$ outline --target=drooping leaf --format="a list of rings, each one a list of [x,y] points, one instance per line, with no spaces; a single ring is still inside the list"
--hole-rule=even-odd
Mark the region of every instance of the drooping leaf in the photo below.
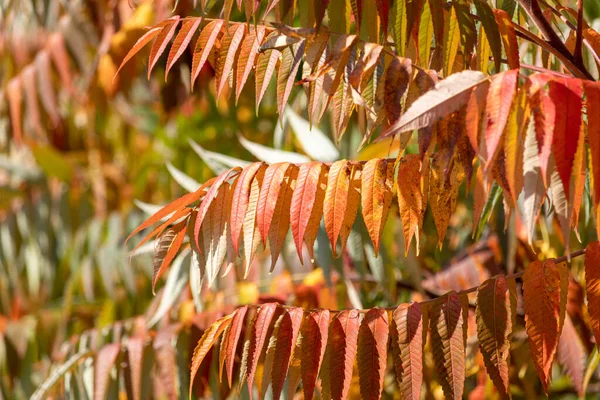
[[[316,162],[312,162],[307,164],[302,164],[299,169],[297,181],[292,197],[290,212],[291,229],[294,240],[300,261],[303,262],[302,251],[302,246],[305,236],[309,229],[314,231],[315,226],[318,229],[319,222],[323,211],[323,206],[324,188],[321,187],[321,183],[325,177],[326,168],[322,163]],[[307,243],[311,248],[313,243]],[[318,196],[319,190],[322,195]]]
[[[242,368],[242,371],[246,374],[240,380],[242,383],[246,377],[250,398],[252,398],[253,384],[259,360],[269,329],[269,327],[277,309],[277,305],[274,303],[268,303],[259,307],[255,315],[251,325],[249,337],[247,365],[247,369]]]
[[[409,59],[398,57],[394,57],[387,69],[384,84],[384,105],[389,123],[393,124],[397,122],[402,112],[402,98],[407,90],[412,76],[412,63]]]
[[[450,399],[461,399],[463,394],[465,378],[465,338],[463,334],[463,325],[465,321],[464,310],[459,297],[455,292],[451,292],[432,305],[430,317],[431,338],[433,351],[433,356],[441,386],[446,397]]]
[[[409,304],[401,304],[394,310],[391,331],[392,348],[394,353],[394,362],[397,379],[402,397],[406,399],[417,400],[421,398],[421,390],[423,379],[423,348],[424,344],[423,339],[423,321],[420,303],[411,303]]]
[[[246,28],[245,24],[236,24],[230,26],[226,31],[222,40],[221,41],[221,45],[219,53],[219,63],[222,64],[222,72],[217,87],[217,98],[219,97],[224,87],[226,82],[228,82],[230,73],[233,69],[240,45],[246,33]]]
[[[278,400],[281,394],[292,354],[294,348],[298,337],[303,316],[303,309],[295,307],[285,311],[282,317],[279,328],[277,332],[277,343],[274,354],[272,374],[273,398]]]
[[[396,181],[398,193],[398,201],[404,234],[405,248],[405,254],[407,256],[413,236],[416,238],[417,255],[420,247],[419,242],[425,208],[426,200],[421,190],[421,169],[423,166],[419,155],[413,154],[402,157],[399,161]]]
[[[257,210],[260,193],[260,189],[264,178],[264,173],[267,167],[265,166],[259,170],[252,182],[248,201],[248,205],[243,222],[243,236],[244,250],[245,268],[244,279],[247,277],[252,261],[260,243],[260,233],[257,224]]]
[[[242,43],[237,64],[236,79],[236,102],[239,100],[242,90],[253,67],[258,54],[258,50],[261,44],[265,34],[265,28],[262,24],[252,29],[251,27],[249,34],[244,39]]]
[[[480,18],[483,29],[484,29],[486,38],[489,42],[495,63],[496,73],[500,72],[500,69],[502,57],[502,40],[497,22],[493,11],[486,1],[482,0],[475,0],[474,4],[477,10],[477,14]]]
[[[247,305],[237,309],[234,314],[231,321],[225,333],[221,344],[219,373],[221,378],[223,365],[225,365],[229,387],[232,387],[233,369],[236,351],[238,343],[248,308]]]
[[[585,348],[573,323],[568,313],[565,317],[563,329],[560,336],[557,352],[557,359],[563,369],[571,379],[572,383],[580,397],[584,397],[583,386],[585,368],[585,364],[587,356]]]
[[[278,113],[281,119],[283,117],[285,108],[294,85],[296,75],[301,62],[305,47],[305,41],[301,41],[298,45],[288,47],[283,50],[280,64],[277,75],[277,88],[276,86],[277,95]]]
[[[23,133],[21,120],[22,114],[22,88],[21,77],[17,76],[8,83],[6,95],[8,100],[11,120],[13,136],[16,143],[19,144],[22,142]]]
[[[281,54],[281,52],[275,49],[271,49],[259,54],[256,64],[255,75],[256,97],[256,107],[257,113],[261,101],[272,77],[274,71]]]
[[[120,343],[110,343],[103,346],[98,353],[96,357],[96,364],[94,374],[95,375],[94,382],[94,400],[105,400],[110,380],[111,371],[120,352]]]
[[[446,16],[445,21],[443,45],[443,72],[446,77],[450,76],[453,72],[456,59],[459,49],[461,37],[460,32],[460,25],[456,14],[456,10],[453,6],[448,13],[443,13]]]
[[[186,231],[186,221],[184,220],[162,234],[157,243],[155,248],[153,264],[154,264],[153,272],[152,287],[153,294],[155,294],[155,287],[158,280],[167,267],[168,268],[181,246],[185,237]]]
[[[513,329],[512,303],[516,304],[516,293],[512,293],[503,275],[487,280],[478,288],[476,316],[477,320],[477,335],[479,343],[479,347],[483,357],[487,372],[494,383],[500,397],[505,399],[509,397],[509,369],[510,343]]]
[[[191,74],[191,84],[192,88],[201,70],[209,56],[223,25],[224,21],[219,19],[212,20],[202,30],[196,42],[193,55]]]
[[[329,356],[329,378],[331,386],[331,397],[338,399],[346,399],[349,392],[353,369],[354,361],[357,349],[357,342],[359,326],[359,313],[355,310],[345,310],[338,313],[333,319],[330,326],[329,339],[328,346],[330,351]]]
[[[147,44],[157,36],[162,30],[164,26],[158,25],[148,30],[145,34],[140,37],[134,45],[129,51],[121,63],[115,75],[116,76],[120,71],[125,64]]]
[[[565,194],[567,199],[569,198],[570,182],[571,174],[581,132],[580,128],[582,123],[582,97],[583,93],[580,80],[570,79],[562,79],[560,80],[554,80],[549,83],[549,95],[558,110],[555,117],[552,147],[557,169],[564,187]]]
[[[379,253],[380,240],[384,225],[386,221],[393,196],[394,164],[386,159],[371,159],[365,164],[362,171],[361,180],[361,198],[362,214],[370,236],[374,246],[375,256]]]
[[[529,88],[529,103],[535,124],[536,140],[538,144],[538,150],[540,167],[545,186],[549,186],[548,176],[548,167],[552,150],[554,124],[556,113],[556,107],[544,87],[551,78],[549,75],[534,75],[535,78],[530,77]]]
[[[434,155],[431,164],[430,191],[430,203],[432,212],[438,235],[438,242],[441,247],[450,221],[450,217],[455,209],[458,195],[458,191],[464,179],[465,175],[461,165],[452,159],[446,170],[445,166],[446,162],[447,152],[441,151]]]
[[[209,286],[213,284],[226,259],[228,248],[228,238],[230,238],[229,225],[231,206],[231,198],[232,190],[229,184],[227,183],[220,187],[216,197],[210,206],[202,225],[202,230],[203,244],[200,248],[204,256],[205,262],[206,280]]]
[[[169,42],[173,36],[178,25],[180,18],[179,16],[174,16],[165,21],[164,26],[156,38],[151,48],[148,64],[148,79],[150,79],[151,72],[160,57],[164,52]]]
[[[201,338],[198,342],[194,350],[191,364],[189,396],[191,398],[194,379],[202,361],[211,349],[214,344],[228,327],[232,321],[233,314],[229,314],[216,321],[206,330]]]
[[[523,292],[525,315],[525,322],[531,355],[541,380],[545,392],[547,392],[548,385],[550,378],[550,371],[555,357],[564,320],[569,273],[565,263],[556,264],[552,259],[544,261],[534,261],[527,266],[523,279]]]
[[[452,75],[436,84],[435,88],[429,91],[414,102],[395,124],[391,126],[380,136],[379,140],[404,132],[422,128],[431,125],[441,118],[459,109],[466,104],[469,99],[472,89],[489,81],[488,79],[482,72],[466,70]]]
[[[359,181],[353,177],[356,169],[346,160],[341,160],[333,163],[329,170],[327,185],[324,203],[324,216],[325,228],[332,247],[333,254],[336,255],[336,249],[338,237],[340,236],[343,249],[356,216],[360,202]]]
[[[382,393],[386,367],[387,357],[387,350],[389,327],[387,310],[379,308],[373,308],[367,312],[360,326],[358,336],[358,364],[360,391],[362,399],[379,399]]]
[[[520,69],[520,64],[519,49],[515,31],[511,18],[506,11],[497,9],[493,10],[495,16],[498,28],[500,32],[506,55],[507,55],[508,63],[510,69]]]
[[[131,391],[133,400],[140,400],[142,391],[142,368],[144,345],[144,336],[137,336],[129,337],[126,344],[127,354],[127,364],[130,371]]]
[[[589,244],[586,248],[586,252],[584,262],[585,270],[586,294],[591,328],[597,341],[600,340],[600,243],[596,241]]]
[[[301,362],[301,374],[303,385],[304,398],[307,400],[312,400],[314,392],[316,381],[324,356],[328,338],[328,329],[330,317],[330,312],[326,310],[311,311],[306,317],[302,327],[302,337],[304,342],[302,347]]]
[[[538,153],[538,146],[535,129],[535,121],[533,115],[529,122],[529,126],[526,135],[524,147],[523,165],[524,179],[524,190],[523,209],[527,230],[528,243],[531,245],[539,212],[545,195],[545,191]]]
[[[486,128],[485,133],[486,155],[486,169],[491,166],[496,154],[505,128],[507,124],[509,115],[514,98],[517,92],[518,74],[519,70],[510,70],[493,76],[486,102]]]
[[[202,18],[200,17],[193,18],[184,20],[181,28],[174,40],[173,44],[169,53],[165,73],[165,82],[169,72],[174,64],[181,56],[187,48],[196,31],[200,25]]]

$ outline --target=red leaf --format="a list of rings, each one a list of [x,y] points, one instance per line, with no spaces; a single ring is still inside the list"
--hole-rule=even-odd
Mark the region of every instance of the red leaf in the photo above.
[[[265,175],[261,189],[257,210],[257,224],[264,245],[266,241],[276,207],[278,198],[286,175],[291,164],[286,162],[284,163],[278,163],[270,165],[265,171]]]
[[[386,367],[388,337],[389,327],[387,310],[379,308],[373,308],[367,312],[360,326],[358,336],[358,363],[360,391],[362,399],[379,399],[382,393]]]
[[[402,397],[406,399],[420,400],[421,396],[421,390],[423,378],[423,321],[420,303],[400,304],[393,313],[392,328],[392,348],[394,352],[394,361],[397,379]]]
[[[295,307],[285,311],[282,318],[277,334],[277,342],[274,355],[272,374],[272,379],[273,399],[279,400],[292,356],[292,352],[295,346],[303,316],[303,308]]]
[[[353,368],[357,347],[359,313],[355,310],[345,310],[338,313],[334,318],[330,326],[329,338],[330,358],[329,362],[331,389],[332,398],[339,399],[346,399],[348,394],[352,377]]]
[[[330,312],[326,310],[311,311],[306,318],[302,328],[302,337],[303,343],[301,359],[301,372],[304,396],[305,400],[312,400],[314,394],[315,384],[325,352],[328,336],[328,329],[330,317]]]
[[[166,23],[162,29],[153,44],[150,53],[149,60],[148,75],[148,79],[150,79],[151,72],[159,58],[165,50],[170,40],[173,36],[179,22],[180,18],[179,16],[174,16],[165,21]]]
[[[147,44],[153,39],[161,32],[163,27],[162,24],[154,27],[149,30],[141,37],[137,41],[127,54],[121,63],[115,75],[116,76],[120,71],[125,64],[136,54]]]
[[[165,82],[167,79],[168,74],[175,62],[176,62],[187,48],[202,20],[202,18],[200,17],[184,20],[184,21],[180,30],[175,38],[168,56],[165,73]]]
[[[250,331],[250,336],[248,355],[247,369],[246,371],[247,383],[250,399],[252,399],[253,383],[256,370],[259,360],[271,322],[277,309],[277,305],[274,303],[269,303],[261,306],[257,311],[254,317]]]
[[[584,261],[585,271],[586,292],[590,322],[596,341],[596,343],[600,343],[600,243],[597,241],[589,244],[586,248],[586,252]]]
[[[558,111],[555,116],[552,148],[555,156],[556,166],[564,187],[566,198],[569,198],[570,183],[571,173],[580,135],[580,129],[582,122],[582,97],[583,93],[580,79],[562,79],[549,82],[549,95],[555,106]]]
[[[246,304],[245,306],[238,308],[235,312],[231,323],[227,329],[222,342],[220,354],[220,358],[219,375],[221,381],[221,377],[223,365],[225,365],[229,387],[232,387],[233,366],[238,343],[248,308]]]

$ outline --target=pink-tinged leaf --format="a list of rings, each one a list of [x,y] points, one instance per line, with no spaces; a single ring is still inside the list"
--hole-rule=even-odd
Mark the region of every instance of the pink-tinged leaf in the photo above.
[[[256,175],[262,171],[263,176],[267,167],[264,162],[256,162],[244,168],[240,174],[238,181],[233,193],[232,202],[232,206],[230,224],[231,235],[232,241],[236,254],[239,254],[239,248],[240,236],[245,218],[247,213],[251,190],[252,183]]]
[[[212,202],[216,198],[220,188],[227,180],[231,178],[232,174],[235,174],[241,171],[243,169],[240,167],[236,167],[225,171],[220,174],[216,179],[204,197],[198,209],[198,213],[196,219],[194,229],[194,240],[198,248],[201,248],[198,237],[202,223]]]
[[[328,338],[328,331],[330,316],[329,310],[319,310],[317,311],[312,311],[306,316],[305,321],[302,326],[302,338],[303,342],[301,358],[301,374],[303,385],[304,398],[307,400],[312,400],[314,393],[315,385],[324,356]]]
[[[281,189],[286,175],[291,165],[290,163],[277,163],[271,165],[266,169],[260,193],[257,209],[257,223],[263,244],[266,244],[270,226],[273,219]]]
[[[164,397],[170,400],[177,400],[177,363],[174,345],[173,346],[174,339],[177,335],[181,327],[178,323],[173,325],[168,325],[160,329],[156,335],[153,344],[156,363],[156,371],[158,384],[160,384]],[[193,383],[193,375],[191,381]]]
[[[280,51],[275,49],[271,49],[258,55],[258,59],[256,63],[255,75],[256,95],[256,107],[257,113],[261,101],[265,93],[276,67],[278,61],[281,55]]]
[[[271,375],[272,379],[273,399],[278,400],[281,394],[291,358],[293,349],[294,349],[300,328],[303,316],[303,308],[295,307],[285,311],[282,317],[279,328],[277,331],[277,343],[274,354],[272,374]]]
[[[283,50],[281,61],[278,71],[277,78],[277,94],[278,112],[281,119],[284,113],[285,108],[295,82],[295,78],[303,56],[305,47],[305,41],[301,41],[299,45],[295,46],[290,46]]]
[[[388,314],[386,310],[381,308],[373,308],[367,312],[360,326],[358,336],[358,366],[360,391],[362,399],[380,399],[383,388],[386,368],[388,339],[389,331]]]
[[[120,352],[120,343],[110,343],[102,347],[96,357],[96,362],[94,374],[95,375],[94,382],[94,400],[104,400],[106,397],[108,386],[110,379],[110,373]]]
[[[32,127],[40,137],[43,133],[43,129],[41,125],[40,112],[37,97],[37,92],[35,68],[33,64],[29,64],[22,72],[23,84],[24,86],[25,98],[27,109],[27,115],[31,122]]]
[[[570,378],[580,399],[584,397],[583,386],[587,355],[585,348],[570,316],[566,314],[557,352],[557,359],[566,373]]]
[[[385,75],[384,88],[384,104],[389,124],[393,124],[397,122],[402,112],[402,99],[409,86],[412,75],[412,63],[410,59],[399,57],[394,57],[388,67]]]
[[[548,175],[548,167],[552,149],[554,125],[555,125],[556,108],[553,102],[544,87],[552,78],[550,75],[542,74],[531,75],[529,83],[529,103],[531,108],[531,112],[534,119],[536,140],[538,145],[539,161],[540,168],[545,186],[549,186]]]
[[[381,54],[383,50],[383,46],[373,43],[368,42],[364,44],[363,49],[359,58],[354,68],[348,77],[348,81],[353,88],[359,90],[362,82],[365,78],[369,78],[379,60]]]
[[[39,96],[43,106],[50,118],[54,127],[58,125],[60,121],[60,116],[59,111],[50,73],[50,69],[49,56],[47,51],[40,51],[36,57],[35,62],[35,67],[37,74],[38,89],[40,96]]]
[[[396,372],[396,376],[402,397],[406,399],[417,400],[421,399],[421,390],[423,378],[423,321],[420,303],[412,303],[410,304],[401,304],[394,310],[391,329],[392,349],[394,353],[394,364]]]
[[[581,131],[580,129],[582,122],[582,100],[583,92],[580,80],[573,79],[560,79],[549,82],[549,95],[558,111],[555,116],[552,147],[555,158],[557,169],[564,187],[566,197],[569,198],[570,183],[571,173]]]
[[[219,369],[220,381],[221,377],[223,366],[225,364],[229,388],[232,387],[233,367],[238,343],[248,308],[247,305],[237,309],[234,314],[232,321],[225,333],[221,346],[220,363]]]
[[[200,25],[202,18],[200,17],[196,17],[190,19],[184,20],[181,28],[174,40],[173,44],[169,53],[165,73],[165,82],[169,72],[174,64],[181,56],[187,48],[196,31]]]
[[[486,108],[486,129],[485,134],[486,156],[486,169],[490,167],[495,156],[507,122],[513,100],[517,92],[518,74],[519,70],[509,70],[493,77],[487,97]]]
[[[217,98],[219,97],[225,85],[229,78],[230,72],[232,71],[240,45],[244,37],[246,30],[245,24],[239,24],[231,25],[225,33],[225,35],[221,41],[220,58],[219,62],[223,64],[222,73],[217,88]]]
[[[357,349],[357,342],[359,326],[359,313],[355,310],[345,310],[338,313],[334,318],[330,325],[329,340],[328,344],[329,350],[329,379],[331,386],[331,392],[332,398],[339,399],[346,399],[348,395],[352,378],[353,367]]]
[[[134,336],[129,338],[128,338],[126,346],[127,350],[127,361],[130,374],[129,381],[130,379],[131,391],[133,400],[141,400],[142,384],[142,366],[144,347],[144,338],[140,336]]]
[[[231,324],[233,315],[232,313],[216,321],[206,330],[196,346],[192,358],[192,363],[190,369],[190,380],[189,397],[191,398],[194,379],[202,362],[202,361],[211,349],[214,344],[229,325]]]
[[[289,210],[291,206],[294,185],[297,178],[298,167],[292,163],[286,171],[284,179],[279,192],[275,196],[276,203],[273,212],[271,222],[268,231],[268,237],[269,247],[271,254],[271,265],[270,272],[272,272],[278,259],[281,250],[289,229],[290,217]]]
[[[7,87],[7,97],[9,105],[11,121],[14,139],[17,144],[21,144],[23,135],[22,130],[21,116],[22,114],[22,91],[21,76],[17,76],[10,80]]]
[[[155,247],[154,258],[153,262],[154,266],[153,270],[152,289],[153,294],[155,294],[155,287],[159,278],[170,265],[181,246],[185,237],[186,231],[186,221],[182,221],[171,229],[169,229],[159,238]]]
[[[138,40],[135,44],[130,50],[125,57],[121,63],[115,75],[116,76],[127,62],[141,50],[145,46],[159,34],[162,30],[163,26],[159,25],[159,26],[154,27],[149,30],[141,37]]]
[[[150,79],[151,72],[160,57],[164,52],[169,42],[173,36],[178,25],[180,18],[179,16],[174,16],[166,20],[169,21],[162,29],[153,44],[150,52],[148,64],[148,79]]]
[[[244,38],[238,59],[236,75],[236,102],[238,101],[250,73],[253,69],[260,45],[261,45],[265,35],[265,28],[262,24],[250,30],[249,34]]]
[[[323,209],[322,197],[320,204],[316,204],[322,172],[324,171],[324,165],[319,162],[312,162],[310,163],[302,164],[299,169],[296,187],[292,195],[290,220],[291,224],[292,233],[300,261],[303,263],[302,250],[302,244],[309,225],[318,225],[320,220]]]
[[[224,21],[219,18],[208,23],[201,32],[196,42],[193,54],[191,77],[191,85],[193,89],[195,80],[196,80],[210,53],[215,43],[223,25]]]
[[[243,233],[244,251],[245,267],[244,280],[247,276],[254,256],[255,255],[260,244],[260,233],[258,229],[256,220],[258,203],[260,195],[260,190],[264,177],[266,166],[265,168],[261,168],[256,175],[251,184],[251,186],[246,214],[243,223]]]
[[[249,335],[250,339],[249,344],[247,368],[246,373],[247,383],[250,399],[252,399],[253,385],[255,375],[258,364],[267,335],[270,326],[276,311],[278,309],[276,303],[269,303],[261,306],[256,312]],[[241,380],[242,382],[244,377],[243,376]]]
[[[72,93],[74,93],[70,68],[69,55],[65,45],[64,37],[59,33],[54,33],[50,39],[48,45],[51,57],[60,77],[62,84]]]
[[[528,243],[531,245],[533,241],[533,237],[539,212],[546,193],[544,182],[540,165],[540,158],[538,152],[538,145],[535,128],[535,117],[531,115],[525,139],[523,161],[524,183],[523,214],[525,221],[527,231]]]

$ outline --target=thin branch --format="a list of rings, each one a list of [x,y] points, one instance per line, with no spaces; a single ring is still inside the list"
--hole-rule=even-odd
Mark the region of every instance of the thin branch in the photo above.
[[[576,40],[574,52],[574,60],[576,65],[583,65],[582,49],[583,33],[583,0],[578,0],[577,2],[578,12],[577,19],[576,36]]]

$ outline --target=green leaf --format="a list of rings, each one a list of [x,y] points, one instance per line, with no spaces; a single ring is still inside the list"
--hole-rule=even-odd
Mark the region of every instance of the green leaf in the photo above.
[[[502,196],[502,190],[498,184],[494,181],[487,201],[483,209],[475,234],[474,240],[478,241],[480,238],[484,228],[488,223],[492,212],[498,202]]]

